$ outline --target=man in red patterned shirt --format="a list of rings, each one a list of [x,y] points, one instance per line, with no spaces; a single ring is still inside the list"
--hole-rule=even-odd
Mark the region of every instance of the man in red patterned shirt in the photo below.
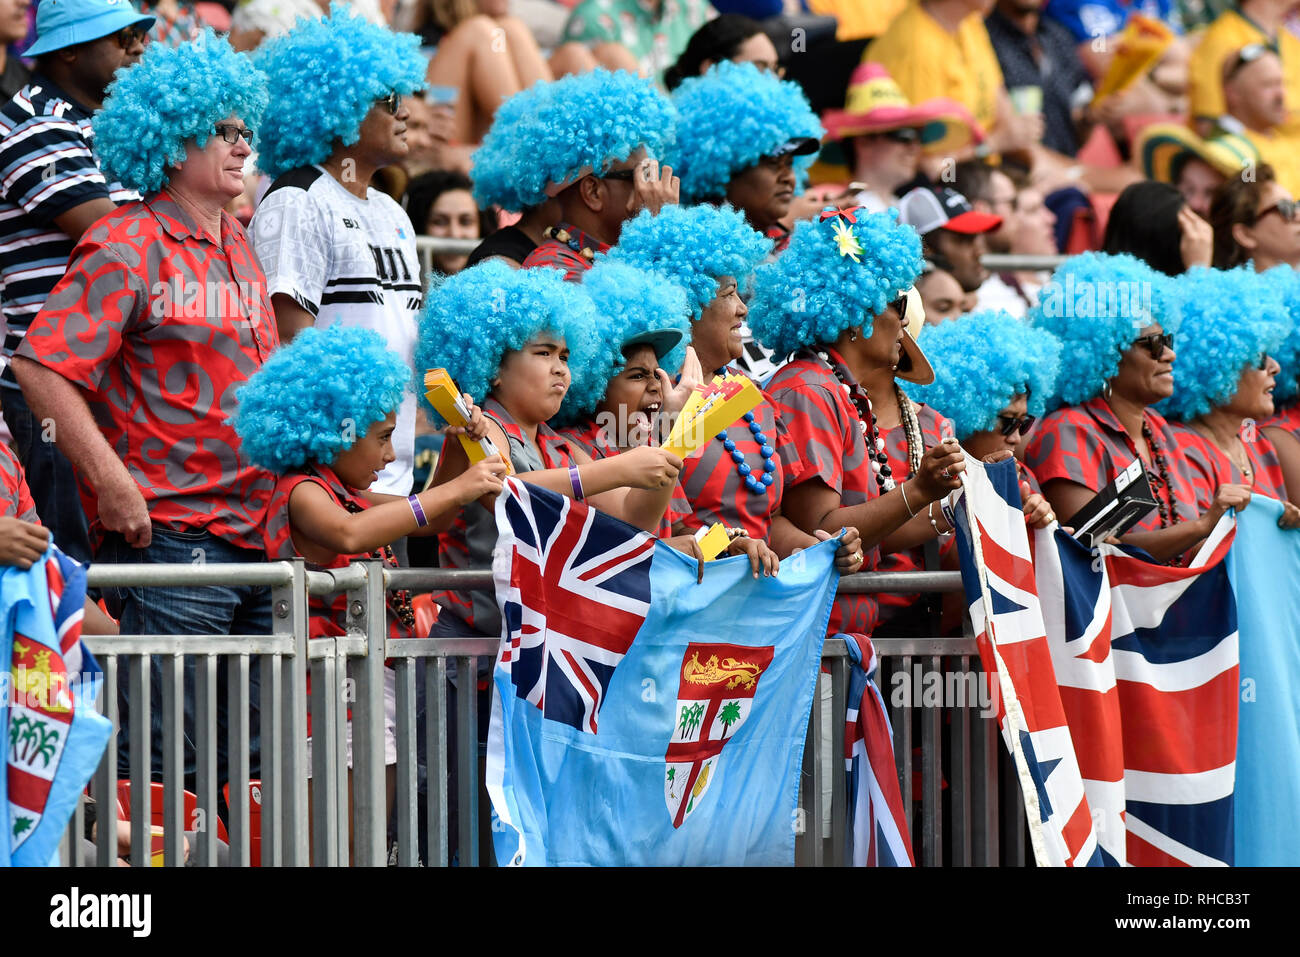
[[[80,475],[98,561],[174,564],[265,561],[262,533],[274,478],[248,460],[228,419],[235,411],[235,390],[261,366],[279,342],[263,276],[242,227],[222,206],[243,191],[242,164],[251,151],[245,119],[255,123],[266,101],[263,78],[225,42],[211,39],[179,48],[150,47],[140,64],[121,74],[94,125],[104,171],[145,196],[100,219],[79,242],[64,275],[33,322],[12,367],[36,416],[54,421],[55,441]],[[244,586],[120,590],[107,595],[127,634],[257,634],[271,631],[269,588]],[[189,98],[190,110],[160,114],[152,105],[164,77],[172,97]],[[161,768],[162,714],[153,711],[154,770]],[[185,695],[186,728],[192,727],[193,695]],[[126,763],[127,719],[123,719],[120,765]],[[155,694],[161,694],[161,668],[154,666]],[[186,773],[193,771],[193,748],[187,748]],[[218,776],[222,776],[224,748],[218,743]],[[180,155],[180,162],[164,167],[162,158]]]

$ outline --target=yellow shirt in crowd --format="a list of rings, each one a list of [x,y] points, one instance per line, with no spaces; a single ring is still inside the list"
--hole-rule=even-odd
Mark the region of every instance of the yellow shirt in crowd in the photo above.
[[[837,39],[843,41],[881,36],[906,5],[907,0],[808,0],[808,8],[815,14],[833,16],[838,20]]]
[[[1281,132],[1272,135],[1243,128],[1241,133],[1255,148],[1259,155],[1261,163],[1270,165],[1273,169],[1278,183],[1289,192],[1292,197],[1300,196],[1300,137],[1294,134]]]
[[[1270,42],[1258,27],[1234,10],[1222,14],[1206,28],[1189,61],[1189,103],[1191,116],[1198,119],[1217,119],[1226,112],[1222,80],[1222,72],[1225,61],[1247,45]],[[1287,104],[1291,117],[1287,124],[1288,128],[1300,130],[1300,40],[1284,27],[1279,30],[1278,49],[1283,69]]]
[[[964,105],[987,132],[993,128],[996,115],[998,93],[1005,82],[982,18],[975,12],[963,19],[956,34],[951,34],[923,8],[919,0],[913,0],[893,21],[885,33],[867,47],[863,61],[882,63],[913,105],[934,97],[949,97]]]

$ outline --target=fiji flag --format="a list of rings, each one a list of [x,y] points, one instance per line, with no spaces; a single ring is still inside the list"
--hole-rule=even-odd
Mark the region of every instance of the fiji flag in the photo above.
[[[1040,866],[1079,866],[1105,863],[1093,824],[1073,741],[1055,679],[1020,496],[1015,462],[1009,459],[995,465],[984,465],[968,458],[962,495],[955,513],[963,583],[985,673],[998,679],[994,688],[1000,727],[1020,780],[1035,859]]]
[[[499,540],[494,575],[504,631],[495,669],[487,770],[497,860],[503,865],[792,865],[799,772],[821,651],[838,577],[834,569],[835,541],[821,543],[782,562],[779,577],[754,579],[744,557],[711,562],[697,585],[695,562],[649,535],[571,499],[510,479],[496,505]]]
[[[3,617],[0,657],[8,666],[0,676],[4,708],[0,708],[7,749],[6,772],[0,776],[0,805],[9,809],[0,839],[0,865],[57,865],[58,846],[82,792],[99,763],[111,731],[110,723],[93,709],[101,672],[80,639],[85,593],[84,568],[53,546],[27,571],[8,566],[0,572],[0,613]]]

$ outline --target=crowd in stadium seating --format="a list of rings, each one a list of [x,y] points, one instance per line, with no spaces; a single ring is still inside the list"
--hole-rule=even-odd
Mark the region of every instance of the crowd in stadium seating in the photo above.
[[[7,512],[0,520],[0,562],[30,565],[49,538],[74,557],[101,562],[245,562],[298,556],[323,569],[361,558],[458,568],[487,568],[495,542],[494,502],[507,472],[620,517],[698,559],[698,534],[718,522],[760,576],[800,549],[839,535],[839,571],[921,569],[954,562],[949,500],[969,459],[1017,458],[1027,523],[1064,523],[1134,459],[1144,464],[1157,506],[1122,538],[1160,562],[1187,563],[1221,516],[1259,494],[1287,502],[1281,525],[1300,528],[1300,281],[1300,6],[1289,0],[1208,4],[1162,0],[898,0],[888,3],[630,0],[356,0],[350,4],[87,0],[0,0],[0,278],[5,335],[0,400],[13,446],[0,445]],[[109,590],[95,627],[135,634],[256,634],[272,627],[265,587]],[[656,444],[696,386],[731,372],[763,386],[757,407],[684,459]],[[932,635],[937,612],[914,594],[840,597],[832,631]],[[500,633],[493,594],[438,593],[434,636]],[[449,428],[424,401],[422,375],[444,367],[462,392],[470,424]],[[483,240],[472,254],[438,252],[424,278],[416,236]],[[313,633],[340,634],[348,611],[340,597],[312,599]],[[390,634],[414,636],[418,596],[390,594]],[[490,440],[500,455],[470,460],[478,440]],[[155,765],[161,760],[161,713],[153,712]],[[988,267],[990,252],[1019,260]]]

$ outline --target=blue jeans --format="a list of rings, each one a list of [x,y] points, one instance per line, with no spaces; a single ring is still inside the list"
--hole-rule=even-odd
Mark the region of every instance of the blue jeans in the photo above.
[[[90,561],[91,554],[87,524],[73,468],[51,440],[47,440],[42,426],[33,416],[22,392],[9,378],[10,373],[7,368],[0,382],[0,402],[5,420],[13,436],[16,454],[24,470],[38,515],[61,550],[84,564]]]
[[[123,635],[259,635],[271,633],[271,589],[267,586],[192,586],[161,588],[105,588],[105,602],[119,621]],[[177,531],[153,526],[152,542],[146,549],[131,548],[120,534],[107,535],[97,558],[100,562],[117,564],[134,563],[192,565],[201,554],[204,564],[267,561],[264,551],[241,548],[205,531]],[[195,728],[195,657],[184,657],[184,772],[189,790],[193,790],[196,769]],[[151,659],[151,777],[161,780],[163,734],[161,657]],[[222,661],[217,676],[217,761],[218,787],[229,779],[227,745],[227,670]],[[260,775],[260,674],[255,657],[251,662],[249,683],[250,705],[249,725],[250,775],[255,778]],[[130,711],[128,674],[119,671],[119,775],[128,775]]]

